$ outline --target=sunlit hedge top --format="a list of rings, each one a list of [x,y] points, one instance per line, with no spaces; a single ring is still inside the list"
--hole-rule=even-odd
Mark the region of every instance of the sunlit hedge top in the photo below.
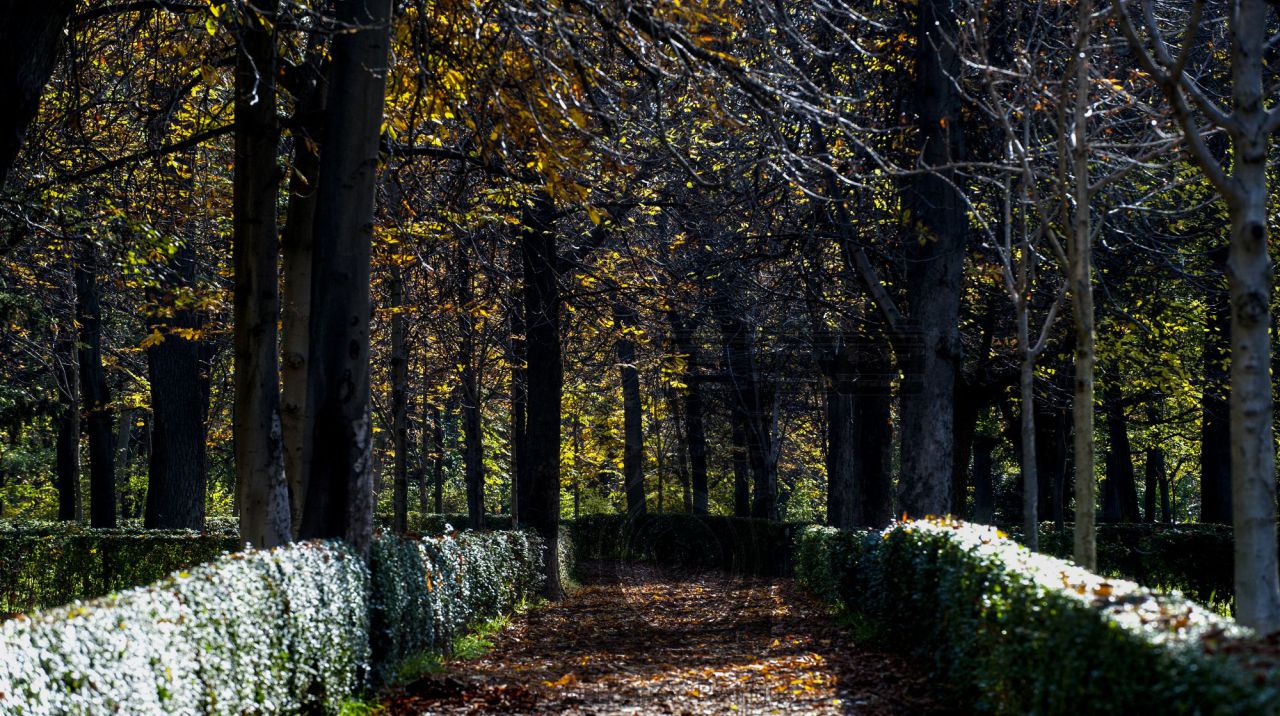
[[[1099,577],[1067,561],[1031,552],[989,527],[944,520],[899,523],[882,532],[845,532],[819,527],[807,528],[798,540],[796,578],[815,592],[860,614],[896,643],[908,645],[929,661],[972,711],[1005,714],[1159,713],[1164,714],[1259,714],[1280,712],[1280,695],[1273,666],[1248,656],[1249,631],[1178,595],[1158,594],[1129,581]]]

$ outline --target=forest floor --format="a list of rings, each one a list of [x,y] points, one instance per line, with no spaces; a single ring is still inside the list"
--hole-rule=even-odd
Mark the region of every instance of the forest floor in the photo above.
[[[796,590],[789,579],[760,580],[709,572],[676,571],[636,564],[590,564],[583,575],[583,585],[564,600],[522,613],[492,637],[492,648],[474,658],[446,660],[440,668],[386,694],[382,712],[395,716],[423,714],[797,714],[939,715],[950,713],[922,669],[898,656],[861,643],[852,631],[835,623],[813,599]]]

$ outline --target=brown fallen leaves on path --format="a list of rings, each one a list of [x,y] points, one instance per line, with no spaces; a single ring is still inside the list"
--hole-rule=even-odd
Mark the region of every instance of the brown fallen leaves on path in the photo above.
[[[833,624],[818,604],[785,579],[755,579],[715,573],[678,572],[641,564],[587,564],[583,587],[562,601],[523,613],[495,638],[495,649],[476,660],[446,662],[444,674],[425,676],[387,694],[383,705],[391,716],[426,714],[809,714],[926,715],[947,713],[923,672],[897,656],[859,644],[848,631]]]

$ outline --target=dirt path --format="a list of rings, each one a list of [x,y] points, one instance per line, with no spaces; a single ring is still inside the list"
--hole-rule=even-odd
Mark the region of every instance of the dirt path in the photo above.
[[[447,661],[445,674],[424,677],[387,696],[387,712],[393,715],[514,713],[537,714],[890,714],[948,714],[920,671],[896,656],[859,645],[846,630],[834,626],[813,601],[794,590],[789,580],[753,580],[714,573],[678,573],[641,565],[592,565],[582,588],[563,601],[522,615],[496,637],[494,650],[474,661]]]

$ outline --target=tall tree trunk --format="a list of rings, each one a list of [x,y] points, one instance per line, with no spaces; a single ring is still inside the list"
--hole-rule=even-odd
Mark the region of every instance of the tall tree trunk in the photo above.
[[[76,306],[77,322],[81,325],[78,358],[85,431],[88,437],[90,472],[90,525],[99,528],[115,527],[116,523],[116,492],[114,462],[114,411],[102,361],[102,310],[98,283],[100,270],[97,250],[86,237],[76,269],[77,302]]]
[[[303,67],[305,84],[298,98],[294,114],[293,160],[285,225],[281,235],[281,258],[283,277],[281,312],[280,418],[285,474],[289,491],[291,524],[295,533],[300,529],[307,482],[308,463],[305,445],[307,397],[307,362],[310,330],[312,253],[320,169],[320,145],[323,133],[325,94],[325,80],[320,75],[320,59],[314,58]]]
[[[1271,303],[1272,262],[1269,255],[1268,168],[1270,114],[1264,103],[1263,67],[1270,7],[1266,0],[1236,0],[1231,18],[1234,116],[1241,124],[1233,134],[1232,180],[1238,191],[1229,204],[1231,239],[1227,264],[1231,305],[1230,409],[1232,449],[1232,497],[1235,544],[1235,579],[1237,619],[1265,635],[1280,630],[1280,567],[1277,554],[1274,419],[1271,374]]]
[[[433,405],[431,409],[432,417],[432,455],[433,506],[435,514],[441,514],[443,510],[444,456],[444,418],[441,408]]]
[[[824,388],[826,403],[826,433],[827,525],[843,529],[853,529],[861,524],[861,504],[858,481],[860,469],[852,374],[854,367],[851,362],[847,340],[826,340],[825,355],[821,362],[824,369]]]
[[[1039,482],[1036,437],[1036,405],[1034,387],[1035,356],[1029,349],[1028,313],[1024,305],[1018,313],[1019,340],[1023,353],[1019,372],[1021,453],[1020,460],[1022,471],[1024,542],[1030,550],[1039,551]]]
[[[203,366],[201,345],[193,333],[201,329],[203,322],[199,312],[179,301],[181,296],[195,287],[197,264],[194,248],[185,242],[171,262],[168,273],[172,278],[171,290],[160,296],[159,315],[171,317],[168,323],[158,319],[153,320],[152,331],[164,335],[163,340],[147,349],[153,421],[156,443],[150,454],[146,508],[144,523],[147,528],[200,530],[204,529],[207,470],[205,419],[208,411],[208,393],[202,385]]]
[[[344,100],[327,108],[315,223],[308,364],[306,441],[311,457],[301,534],[305,538],[345,538],[359,553],[367,553],[373,529],[369,363],[370,267],[375,187],[388,62],[392,0],[334,0],[338,26],[355,29],[337,34],[332,41],[329,94]]]
[[[683,389],[685,439],[689,459],[693,514],[707,515],[709,500],[707,465],[707,445],[705,431],[705,410],[699,371],[698,355],[694,341],[694,322],[671,311],[669,315],[673,333],[673,339],[684,365],[682,377]]]
[[[904,364],[904,384],[901,409],[902,439],[901,495],[904,509],[910,516],[943,515],[951,511],[949,481],[953,464],[953,432],[955,390],[960,361],[959,316],[961,282],[968,228],[966,212],[953,183],[951,170],[943,169],[923,173],[910,180],[906,203],[910,210],[907,243],[906,297],[916,334],[908,339],[914,344]],[[955,79],[959,74],[959,62],[954,48],[955,18],[952,0],[922,0],[918,3],[915,98],[922,165],[941,167],[964,158],[964,144]]]
[[[457,328],[460,339],[456,364],[461,367],[460,384],[462,399],[464,481],[469,522],[472,530],[481,530],[484,524],[484,452],[482,428],[482,411],[476,350],[477,322],[472,313],[474,297],[469,249],[466,245],[459,247],[456,263]]]
[[[1158,446],[1152,446],[1147,449],[1146,454],[1144,508],[1144,521],[1150,523],[1166,520],[1157,518],[1157,498],[1162,486],[1166,481],[1166,466],[1164,449]]]
[[[510,509],[515,523],[519,524],[520,484],[528,484],[527,461],[525,456],[527,408],[527,384],[525,336],[527,329],[524,317],[524,296],[517,296],[511,302],[508,309],[509,331],[509,347],[511,370],[510,382],[511,388],[511,456],[512,462],[511,477],[513,485]],[[518,239],[514,244],[514,258],[512,262],[512,273],[522,282],[522,243]]]
[[[22,146],[27,128],[36,117],[43,91],[56,66],[67,35],[68,23],[78,3],[74,0],[0,0],[0,48],[0,96],[6,99],[0,106],[0,188],[2,188]]]
[[[620,333],[615,346],[618,360],[623,396],[624,430],[623,474],[627,503],[627,516],[634,519],[647,512],[644,479],[644,456],[643,411],[639,373],[636,363],[636,348],[629,332],[635,329],[638,323],[638,317],[634,309],[615,301],[613,311]]]
[[[403,312],[406,308],[403,269],[398,263],[391,268],[390,297],[392,310],[391,329],[391,384],[392,426],[394,451],[393,482],[393,532],[404,535],[408,528],[409,457],[408,453],[409,435],[408,387],[409,359],[406,337],[406,320]]]
[[[525,451],[527,462],[526,481],[518,486],[520,526],[535,529],[544,540],[545,596],[551,600],[563,597],[558,560],[560,501],[560,456],[563,371],[560,325],[561,299],[558,255],[556,237],[551,224],[552,204],[549,196],[539,195],[522,228],[521,237],[524,283],[528,393]]]
[[[992,524],[994,519],[994,485],[993,454],[997,441],[994,436],[980,435],[975,437],[973,465],[974,489],[974,512],[973,521],[982,524]]]
[[[1075,90],[1073,113],[1072,160],[1074,180],[1074,209],[1072,213],[1072,230],[1068,247],[1068,284],[1072,302],[1075,339],[1075,378],[1073,396],[1073,417],[1075,484],[1075,514],[1073,555],[1076,562],[1087,569],[1096,569],[1096,515],[1094,460],[1094,346],[1095,342],[1092,273],[1088,124],[1090,69],[1088,52],[1081,52],[1076,59]],[[1093,23],[1093,0],[1079,0],[1077,33],[1088,33]]]
[[[1137,522],[1141,520],[1138,504],[1132,450],[1128,434],[1127,423],[1117,390],[1113,386],[1104,391],[1105,409],[1109,443],[1106,458],[1106,489],[1104,494],[1103,521],[1114,522]]]
[[[893,500],[892,461],[893,432],[891,419],[892,401],[892,383],[895,378],[888,345],[882,336],[872,336],[860,341],[855,360],[855,376],[853,402],[854,420],[858,441],[856,449],[860,467],[856,480],[860,490],[859,527],[881,528],[886,526],[894,519]]]
[[[717,302],[725,358],[724,363],[730,386],[731,397],[742,417],[747,456],[752,479],[751,517],[777,519],[777,478],[773,452],[772,417],[771,401],[768,397],[755,361],[752,329],[742,317],[735,313],[726,296],[721,296]]]
[[[58,519],[62,521],[80,521],[82,517],[82,504],[80,486],[80,440],[81,436],[79,375],[76,353],[76,338],[73,328],[59,328],[55,342],[54,359],[54,375],[58,388],[58,404],[55,469],[58,494]]]
[[[1232,524],[1233,518],[1231,493],[1232,460],[1229,393],[1229,372],[1231,337],[1231,310],[1227,292],[1215,285],[1206,294],[1206,333],[1203,348],[1203,388],[1201,404],[1202,417],[1199,461],[1200,469],[1201,523]],[[1214,250],[1211,254],[1215,266],[1225,271],[1226,250]]]
[[[274,547],[291,541],[289,498],[284,471],[279,403],[277,340],[278,292],[276,197],[281,174],[277,163],[278,135],[275,80],[278,56],[274,28],[279,0],[265,0],[249,10],[241,28],[236,64],[235,119],[236,125],[234,182],[234,377],[235,381],[234,436],[237,494],[241,539],[259,548]]]
[[[733,482],[734,516],[741,517],[749,517],[751,513],[749,459],[747,454],[746,435],[747,429],[745,416],[739,408],[731,408],[731,462],[734,481]]]

